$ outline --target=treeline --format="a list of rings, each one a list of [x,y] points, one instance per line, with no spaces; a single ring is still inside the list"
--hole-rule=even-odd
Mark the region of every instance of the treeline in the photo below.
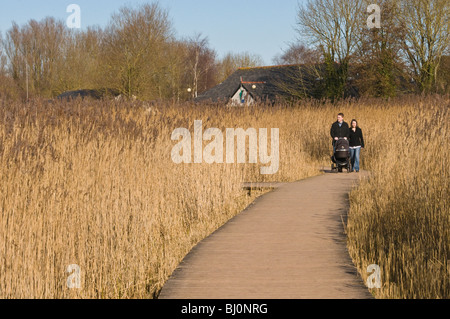
[[[177,38],[168,13],[156,2],[135,7],[125,6],[113,15],[106,28],[92,27],[84,31],[69,29],[64,22],[49,18],[39,21],[32,20],[21,26],[15,24],[0,37],[0,95],[16,98],[39,97],[52,98],[66,91],[84,89],[111,89],[125,96],[146,100],[171,99],[178,101],[193,98],[224,80],[239,67],[261,66],[263,62],[259,56],[247,53],[229,54],[221,59],[201,34],[182,39]],[[293,74],[296,85],[285,89],[289,96],[296,98],[310,97],[336,99],[348,96],[364,96],[389,97],[405,93],[450,93],[450,1],[443,0],[308,0],[304,6],[300,6],[297,15],[298,40],[273,61],[278,64],[303,64],[297,74]],[[368,6],[374,3],[381,8],[380,28],[368,28]]]
[[[127,97],[135,97],[145,100],[167,99],[184,100],[194,97],[221,82],[239,67],[259,66],[263,63],[261,57],[246,52],[234,54],[230,53],[220,60],[215,50],[211,48],[206,37],[199,34],[183,39],[176,38],[175,31],[168,12],[157,3],[136,6],[125,6],[112,16],[106,28],[92,27],[84,31],[69,29],[64,22],[50,17],[40,21],[30,20],[27,24],[20,26],[15,23],[0,39],[0,95],[16,98],[37,97],[51,98],[69,90],[92,89],[111,89]]]
[[[313,84],[318,98],[340,98],[348,95],[389,97],[404,93],[450,93],[450,1],[444,0],[308,0],[304,6],[299,8],[297,19],[297,29],[300,41],[292,44],[282,55],[276,57],[275,62],[281,64],[306,64],[308,68],[302,70],[308,77],[320,80]],[[370,16],[368,6],[376,3],[380,9],[380,27],[369,28],[367,21],[376,22],[375,16]],[[299,98],[307,91],[300,89],[296,92]],[[301,84],[305,74],[296,74]]]

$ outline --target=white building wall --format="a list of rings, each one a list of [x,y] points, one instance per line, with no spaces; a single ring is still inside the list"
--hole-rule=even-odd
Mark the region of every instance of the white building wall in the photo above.
[[[242,87],[237,90],[237,91],[233,96],[231,100],[231,104],[234,106],[245,106],[252,105],[254,102],[253,98],[251,96],[248,92],[244,87]],[[241,99],[240,94],[242,90],[243,92],[242,96],[243,102]]]

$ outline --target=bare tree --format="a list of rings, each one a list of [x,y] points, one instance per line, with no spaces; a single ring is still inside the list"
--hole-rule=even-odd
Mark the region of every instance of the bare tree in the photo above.
[[[447,0],[401,0],[401,14],[398,15],[398,23],[404,25],[407,31],[404,41],[404,49],[414,73],[417,84],[418,82],[421,92],[431,92],[435,86],[437,75],[443,54],[448,48],[450,44],[450,2]]]
[[[274,63],[279,65],[300,64],[313,64],[318,63],[321,59],[321,53],[319,49],[311,49],[307,47],[301,43],[293,43],[280,55],[276,56],[273,60]]]
[[[300,6],[297,17],[298,25],[297,30],[301,36],[305,36],[309,43],[315,46],[321,47],[327,69],[327,83],[328,97],[334,98],[343,96],[348,75],[348,68],[350,59],[355,50],[359,40],[361,28],[361,21],[357,18],[364,9],[363,0],[308,0],[305,6]]]
[[[274,58],[273,62],[279,65],[290,65],[293,67],[287,68],[283,71],[285,80],[276,82],[278,89],[282,92],[284,97],[288,99],[302,99],[312,97],[320,98],[323,91],[323,59],[320,49],[311,49],[299,42],[290,44],[287,50]]]
[[[108,86],[104,79],[100,69],[101,61],[100,52],[101,54],[101,43],[103,36],[103,32],[101,28],[90,27],[85,32],[77,32],[71,33],[70,37],[67,42],[67,45],[64,51],[64,64],[62,67],[63,71],[60,74],[57,84],[58,91],[63,92],[68,90],[89,89],[100,89]]]
[[[4,43],[4,47],[12,72],[12,76],[22,90],[26,91],[26,84],[28,81],[31,94],[42,96],[53,96],[57,93],[55,89],[57,83],[65,55],[64,50],[68,36],[68,31],[65,25],[62,21],[57,21],[53,18],[47,18],[39,22],[31,19],[27,24],[20,28],[15,22],[12,27],[7,33]]]
[[[244,52],[240,53],[228,53],[221,61],[219,65],[219,83],[226,79],[239,68],[254,67],[262,66],[264,63],[262,57],[256,54],[252,54],[248,52]]]
[[[116,89],[127,97],[137,97],[146,99],[163,98],[163,86],[160,85],[166,77],[164,73],[164,66],[165,54],[168,44],[173,38],[173,29],[166,10],[162,9],[158,3],[141,5],[137,8],[127,7],[121,8],[118,13],[114,14],[110,24],[106,30],[102,48],[103,50],[104,72],[107,80]]]
[[[7,64],[6,57],[4,54],[3,43],[3,39],[1,31],[0,34],[0,74],[4,75],[6,71],[6,66]]]
[[[215,50],[209,47],[209,44],[200,56],[200,65],[201,75],[198,84],[198,95],[213,87],[218,84],[218,79],[217,54]]]
[[[187,91],[191,86],[190,82],[187,78],[188,68],[186,64],[186,58],[188,55],[188,48],[185,42],[175,40],[170,43],[168,48],[166,58],[170,62],[166,64],[167,66],[167,70],[166,72],[167,76],[166,83],[167,81],[166,91],[164,92],[164,96],[171,98],[178,102],[182,100],[186,100],[190,98],[191,94]]]
[[[216,60],[216,52],[209,48],[209,42],[207,37],[203,37],[200,33],[185,42],[187,46],[187,53],[186,62],[189,72],[187,73],[190,78],[188,81],[192,84],[192,98],[197,98],[199,91],[204,91],[210,87],[210,82],[214,82],[214,79],[207,78],[211,76],[211,71],[214,71]]]
[[[397,18],[400,13],[400,9],[395,0],[380,0],[376,2],[380,7],[382,15],[381,24],[380,28],[363,28],[356,52],[354,62],[350,69],[360,95],[380,97],[388,97],[395,96],[397,92],[410,90],[408,69],[404,62],[402,54],[403,41],[406,31],[405,26],[399,23]],[[365,11],[359,19],[364,22],[366,16]],[[373,0],[365,0],[365,5],[373,4]]]
[[[361,28],[361,22],[357,18],[364,10],[363,1],[359,0],[308,0],[306,7],[300,7],[298,14],[298,22],[299,28],[296,30],[301,34],[305,34],[308,40],[316,46],[323,46],[327,53],[337,62],[342,63],[346,61],[350,57],[357,45]]]
[[[7,64],[6,57],[4,54],[3,49],[3,45],[2,34],[0,31],[0,96],[2,96],[6,94],[5,80],[7,79],[7,75],[6,66]]]

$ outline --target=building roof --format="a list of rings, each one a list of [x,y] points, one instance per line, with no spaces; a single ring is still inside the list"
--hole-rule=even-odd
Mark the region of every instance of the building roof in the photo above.
[[[275,101],[277,97],[284,95],[286,92],[282,89],[283,85],[295,85],[295,76],[303,66],[301,65],[285,65],[283,66],[255,67],[253,68],[240,68],[222,83],[200,95],[195,101],[210,101],[214,102],[227,101],[231,98],[242,85],[251,95],[253,98],[265,101]]]
[[[85,90],[68,91],[61,94],[56,98],[61,99],[70,99],[83,98],[101,99],[107,97],[115,97],[119,95],[119,92],[115,90],[111,89],[94,89],[96,90],[83,89]]]

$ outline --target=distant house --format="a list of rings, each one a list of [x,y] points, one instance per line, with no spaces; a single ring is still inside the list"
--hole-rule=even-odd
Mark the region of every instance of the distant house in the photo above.
[[[66,100],[80,98],[90,98],[99,100],[105,98],[117,97],[121,94],[117,91],[112,89],[106,89],[88,90],[84,90],[68,91],[63,93],[57,97],[60,100]]]
[[[306,67],[299,65],[287,65],[285,66],[275,66],[247,68],[240,68],[222,83],[198,96],[195,101],[202,102],[224,102],[236,106],[244,106],[253,104],[257,101],[273,103],[279,98],[289,96],[292,90],[300,90],[299,79],[304,82],[313,83],[317,80],[311,76],[311,72],[304,72]],[[310,96],[313,92],[306,92]],[[309,88],[312,85],[308,84]]]

